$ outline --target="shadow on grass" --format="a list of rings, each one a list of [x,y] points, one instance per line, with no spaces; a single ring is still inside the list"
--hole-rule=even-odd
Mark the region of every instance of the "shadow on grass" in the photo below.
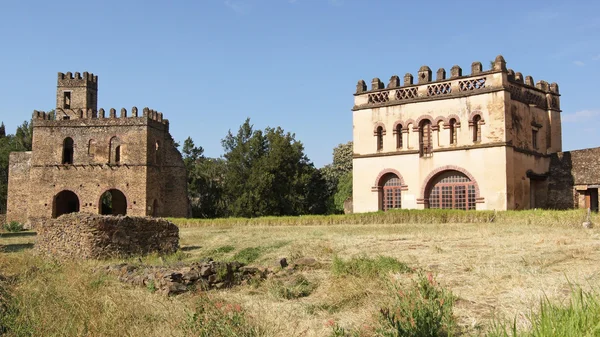
[[[182,251],[190,251],[200,249],[203,247],[199,246],[195,246],[191,245],[193,246],[184,246],[179,249]]]
[[[25,231],[21,232],[12,232],[0,233],[0,238],[4,238],[21,237],[35,236],[38,234],[35,232],[28,231]]]
[[[32,249],[35,245],[32,243],[26,243],[22,244],[12,244],[4,245],[0,246],[0,252],[9,253],[13,253],[20,252],[24,250]]]

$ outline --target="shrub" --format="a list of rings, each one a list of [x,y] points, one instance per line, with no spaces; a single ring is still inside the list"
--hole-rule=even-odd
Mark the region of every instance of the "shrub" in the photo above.
[[[539,312],[529,314],[528,319],[532,325],[529,331],[518,332],[516,326],[516,317],[511,324],[494,322],[489,337],[515,337],[519,336],[528,337],[563,336],[596,336],[600,335],[600,326],[598,323],[598,317],[600,317],[600,300],[599,294],[595,291],[586,292],[579,287],[572,287],[571,297],[568,304],[556,303],[551,302],[546,296],[542,301],[541,299]]]
[[[284,282],[280,280],[274,280],[269,290],[275,297],[276,297],[290,300],[308,296],[316,289],[316,285],[312,283],[308,280],[302,275],[297,275],[288,282]]]
[[[183,329],[187,335],[206,337],[250,337],[264,335],[259,329],[248,322],[245,313],[240,305],[227,304],[220,302],[213,302],[205,295],[201,295],[198,299],[195,311],[189,315]]]
[[[332,265],[332,273],[337,276],[341,276],[350,275],[362,277],[370,277],[381,276],[391,272],[409,272],[413,270],[404,263],[394,258],[383,256],[379,256],[375,258],[371,258],[364,256],[354,257],[346,262],[335,255]]]
[[[12,222],[3,225],[3,229],[8,232],[19,232],[24,230],[24,225],[16,221],[10,221]]]
[[[414,337],[439,336],[452,335],[455,328],[455,323],[452,311],[454,296],[448,291],[438,285],[431,273],[424,277],[423,272],[419,272],[411,287],[406,292],[395,286],[393,288],[393,299],[390,305],[380,310],[381,326],[376,330],[380,336],[393,336]]]

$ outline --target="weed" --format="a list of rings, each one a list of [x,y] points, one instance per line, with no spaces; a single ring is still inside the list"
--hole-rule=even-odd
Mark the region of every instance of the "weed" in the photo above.
[[[316,289],[317,285],[311,282],[302,275],[295,275],[290,281],[286,282],[279,280],[274,280],[269,289],[270,293],[276,297],[285,299],[289,300],[308,296]]]
[[[232,260],[240,262],[244,264],[249,264],[257,260],[262,254],[264,249],[261,247],[248,247],[238,252],[233,256]]]
[[[183,328],[184,332],[188,335],[207,337],[249,337],[262,335],[261,330],[248,322],[245,313],[240,305],[227,304],[220,302],[213,302],[207,295],[202,295],[198,298],[195,310],[193,313],[188,314],[188,318]]]
[[[393,300],[390,305],[380,310],[381,326],[377,329],[379,334],[383,336],[393,336],[418,337],[451,335],[455,327],[455,323],[452,312],[454,297],[449,291],[439,286],[430,273],[426,276],[419,272],[416,280],[413,280],[412,287],[405,291],[396,286],[392,286]]]
[[[24,225],[16,221],[12,221],[3,225],[3,229],[8,232],[20,232],[24,230]]]
[[[375,258],[371,258],[364,256],[354,257],[346,262],[335,255],[332,265],[332,273],[337,276],[343,276],[350,275],[362,277],[370,277],[381,276],[391,272],[409,272],[413,270],[404,263],[399,261],[393,257],[379,256]]]
[[[231,252],[235,250],[235,247],[231,245],[226,245],[214,249],[209,252],[209,254],[215,255],[219,255],[224,254]]]
[[[156,292],[157,290],[154,280],[149,280],[147,284],[146,285],[147,290],[152,293]]]
[[[491,337],[515,337],[519,336],[528,337],[563,336],[598,336],[600,333],[600,326],[598,323],[598,317],[600,317],[600,294],[596,291],[591,291],[587,292],[579,287],[571,286],[571,297],[568,304],[558,303],[551,302],[546,296],[540,301],[539,312],[531,312],[528,316],[531,326],[530,331],[524,331],[519,333],[517,329],[516,318],[510,323],[494,321],[492,325],[492,330],[488,336]]]

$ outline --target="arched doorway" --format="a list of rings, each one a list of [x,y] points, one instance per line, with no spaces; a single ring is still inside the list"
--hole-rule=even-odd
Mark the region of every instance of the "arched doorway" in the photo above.
[[[114,189],[110,189],[102,194],[99,201],[99,213],[103,215],[126,215],[127,211],[127,201],[125,196],[120,190]]]
[[[79,198],[74,192],[67,190],[63,190],[54,196],[53,201],[53,206],[52,217],[55,218],[61,215],[70,213],[79,212],[80,208]]]
[[[386,211],[390,209],[401,208],[401,193],[402,181],[396,174],[392,173],[387,173],[381,177],[379,184],[380,190],[381,210]]]
[[[476,198],[476,189],[475,182],[473,181],[463,173],[455,170],[446,170],[434,176],[427,185],[426,194],[428,208],[451,209],[475,210]]]

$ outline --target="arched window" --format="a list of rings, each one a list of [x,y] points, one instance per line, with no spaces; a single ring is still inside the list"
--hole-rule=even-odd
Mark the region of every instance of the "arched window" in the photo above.
[[[456,119],[452,118],[449,122],[449,126],[450,142],[451,145],[455,145],[457,143],[456,124]]]
[[[472,122],[473,126],[473,142],[480,142],[481,140],[481,129],[480,125],[481,117],[480,115],[475,115],[473,118]]]
[[[476,195],[475,182],[471,181],[466,175],[458,171],[452,170],[448,170],[440,173],[432,178],[427,187],[426,193],[429,208],[452,209],[475,210]]]
[[[381,193],[381,201],[382,199],[381,209],[385,211],[390,209],[401,208],[401,180],[396,174],[392,173],[388,173],[382,177],[380,181]]]
[[[93,157],[95,156],[96,148],[96,142],[94,139],[90,139],[88,143],[88,155],[89,157]]]
[[[424,120],[419,123],[419,150],[420,156],[424,156],[428,154],[432,153],[431,125],[431,121],[427,119]]]
[[[395,129],[396,137],[396,147],[397,149],[401,149],[403,147],[402,130],[402,126],[401,124],[397,124]]]
[[[74,143],[72,138],[68,137],[64,139],[63,143],[62,164],[73,164],[74,147]]]
[[[377,151],[379,151],[383,150],[383,127],[378,125],[376,133],[377,143]]]
[[[109,163],[112,164],[118,165],[121,163],[122,157],[122,146],[121,142],[119,138],[115,136],[111,138],[110,143],[110,152]]]

